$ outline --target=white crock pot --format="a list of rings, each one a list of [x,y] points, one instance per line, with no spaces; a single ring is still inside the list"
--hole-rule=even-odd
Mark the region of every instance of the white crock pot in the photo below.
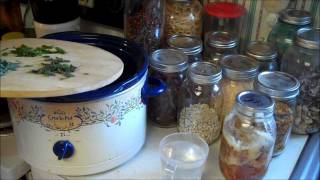
[[[16,98],[8,99],[9,108],[17,141],[17,147],[19,155],[34,168],[55,174],[72,176],[87,175],[98,173],[111,169],[127,161],[131,158],[140,150],[144,143],[146,131],[146,110],[145,97],[156,95],[164,91],[165,87],[158,81],[154,79],[151,83],[160,85],[150,87],[145,84],[147,76],[147,61],[143,51],[134,44],[123,39],[106,35],[88,34],[72,32],[49,35],[48,38],[61,39],[91,44],[105,49],[118,56],[125,62],[124,75],[117,81],[103,88],[93,91],[69,96],[52,98],[36,99],[28,99]]]

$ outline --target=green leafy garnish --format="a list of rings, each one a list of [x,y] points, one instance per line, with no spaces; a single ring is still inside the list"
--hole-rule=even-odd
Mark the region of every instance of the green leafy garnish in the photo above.
[[[56,57],[55,59],[51,58],[45,59],[44,61],[50,63],[41,63],[42,67],[36,70],[32,70],[31,73],[40,74],[47,76],[54,76],[57,74],[63,75],[66,78],[72,77],[75,75],[71,74],[78,68],[70,64],[65,64],[71,61],[63,59],[62,58]]]
[[[0,59],[0,77],[4,75],[9,71],[17,71],[15,70],[21,66],[19,64],[21,63],[15,63],[9,62],[5,60]]]
[[[3,51],[2,56],[8,56],[9,54],[13,54],[18,57],[33,57],[40,56],[46,54],[65,54],[66,52],[61,48],[52,46],[44,45],[34,48],[33,48],[23,44],[16,48],[14,48],[8,52],[4,52]]]

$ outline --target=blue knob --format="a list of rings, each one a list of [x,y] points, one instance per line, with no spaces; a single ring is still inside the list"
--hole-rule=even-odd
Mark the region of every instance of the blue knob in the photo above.
[[[67,140],[62,140],[57,142],[56,142],[53,147],[53,151],[54,153],[58,158],[58,160],[61,160],[66,158],[70,158],[74,153],[74,147],[71,142],[70,142]]]

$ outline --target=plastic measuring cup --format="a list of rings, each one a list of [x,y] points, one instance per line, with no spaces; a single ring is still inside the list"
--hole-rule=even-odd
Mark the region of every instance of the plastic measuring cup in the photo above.
[[[177,180],[184,179],[191,179],[200,180],[205,166],[206,161],[208,156],[209,150],[208,144],[201,138],[197,134],[189,133],[173,133],[163,138],[160,143],[160,152],[162,167],[162,173],[163,179]]]

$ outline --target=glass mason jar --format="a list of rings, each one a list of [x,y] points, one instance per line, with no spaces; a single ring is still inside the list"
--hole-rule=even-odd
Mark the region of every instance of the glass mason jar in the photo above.
[[[146,50],[149,54],[155,50],[160,48],[161,43],[163,39],[164,29],[164,10],[165,0],[125,0],[124,23],[124,34],[127,39],[132,40],[143,45]]]
[[[252,41],[248,46],[246,50],[246,55],[251,57],[255,59],[259,64],[259,72],[266,71],[274,71],[278,70],[277,55],[277,51],[275,47],[270,43],[265,42],[261,41]]]
[[[202,33],[202,7],[201,3],[197,0],[167,0],[166,3],[166,9],[165,13],[166,18],[165,31],[165,35],[166,39],[167,39],[174,35],[181,35],[194,36],[201,37]]]
[[[255,90],[270,96],[275,102],[275,109],[274,114],[277,130],[276,140],[274,149],[273,156],[276,156],[282,153],[285,148],[290,135],[295,116],[296,100],[297,95],[298,97],[300,84],[298,80],[293,76],[283,72],[275,71],[273,72],[269,71],[265,71],[260,73],[255,80],[254,85]]]
[[[180,87],[185,79],[188,66],[188,57],[184,54],[182,52],[170,49],[160,49],[153,52],[150,59],[150,76],[163,80],[167,86],[166,91],[162,94],[158,96],[154,97],[150,97],[148,103],[148,118],[158,126],[163,127],[175,127],[177,124],[177,107]]]
[[[274,102],[269,96],[253,91],[245,91],[238,94],[236,98],[236,103],[231,113],[226,118],[224,122],[220,147],[219,160],[220,169],[226,179],[262,179],[267,170],[269,164],[271,160],[274,144],[275,143],[276,127],[273,114],[274,106]]]
[[[220,64],[221,64],[223,76],[222,85],[224,92],[223,105],[223,109],[220,117],[222,121],[224,120],[226,115],[231,111],[234,105],[236,96],[240,92],[247,90],[253,90],[253,82],[258,72],[258,65],[254,59],[250,57],[242,55],[228,55],[223,57]]]
[[[211,62],[215,64],[220,65],[220,61],[223,56],[233,54],[237,54],[237,52],[238,38],[234,35],[228,32],[224,31],[215,31],[213,32],[208,32],[205,36],[205,50],[204,57],[205,55],[205,60]]]
[[[220,83],[221,77],[222,79],[221,69],[217,66],[209,62],[196,62],[191,64],[189,68],[187,78],[184,82],[181,89],[179,94],[180,98],[179,100],[178,123],[178,130],[181,132],[189,132],[196,133],[205,140],[209,144],[213,143],[220,135],[222,125],[219,116],[221,110],[223,98],[222,91]]]
[[[268,37],[268,42],[272,43],[273,45],[277,47],[278,51],[278,55],[281,59],[283,55],[287,48],[293,44],[293,41],[296,31],[301,28],[308,26],[310,26],[311,22],[311,15],[309,12],[301,10],[291,9],[286,9],[282,11],[281,10],[280,16],[277,23],[273,28],[269,34]]]
[[[201,61],[202,59],[202,55],[203,47],[201,39],[196,37],[190,36],[178,35],[174,35],[168,39],[168,46],[173,49],[181,51],[188,56],[189,60],[189,64],[193,63],[194,62]]]
[[[283,56],[282,60],[281,71],[286,72],[294,76],[299,79],[301,85],[300,88],[300,94],[297,99],[297,114],[294,123],[293,128],[293,132],[299,134],[306,134],[318,132],[320,128],[320,59],[319,51],[320,47],[320,29],[303,28],[298,31],[295,41],[295,45],[289,48]]]

